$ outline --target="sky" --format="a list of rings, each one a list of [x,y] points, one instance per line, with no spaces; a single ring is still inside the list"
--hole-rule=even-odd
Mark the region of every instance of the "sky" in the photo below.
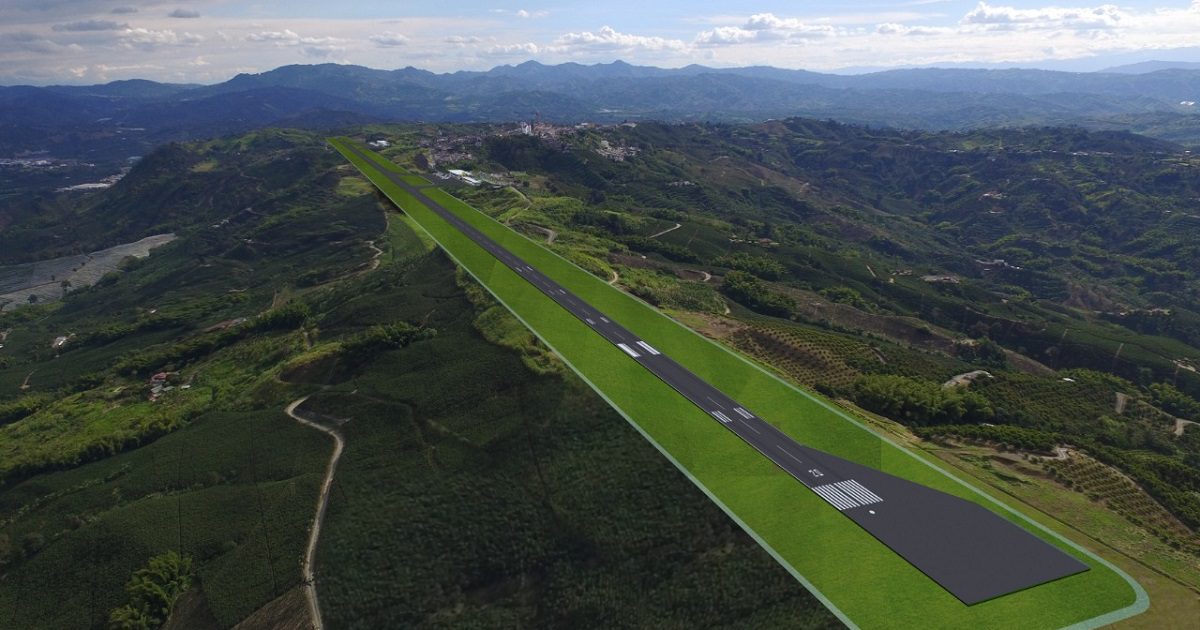
[[[1119,63],[1152,59],[1200,61],[1200,0],[1142,0],[1111,4],[1059,1],[859,0],[829,1],[595,0],[588,2],[403,0],[395,1],[264,0],[255,2],[224,0],[0,0],[0,84],[85,84],[137,77],[167,82],[216,83],[242,72],[262,72],[285,64],[348,63],[387,69],[413,66],[439,72],[479,70],[526,61],[596,63],[623,60],[633,64],[677,67],[695,63],[718,67],[762,65],[823,71],[849,71],[930,65],[1008,65],[1090,71]]]

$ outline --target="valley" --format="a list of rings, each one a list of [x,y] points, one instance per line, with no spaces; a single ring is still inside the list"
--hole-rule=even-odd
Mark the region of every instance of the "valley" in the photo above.
[[[0,563],[0,602],[10,625],[96,627],[125,602],[124,585],[148,558],[171,548],[191,558],[195,584],[178,604],[177,627],[230,627],[244,620],[287,619],[303,602],[305,549],[332,451],[331,437],[286,416],[287,407],[345,439],[310,567],[326,627],[444,624],[522,625],[602,614],[631,625],[695,624],[717,618],[730,625],[830,627],[842,621],[565,365],[562,359],[437,249],[418,222],[381,197],[316,132],[271,130],[159,149],[109,189],[44,198],[37,216],[16,211],[0,235],[13,283],[26,282],[38,260],[83,261],[64,244],[94,253],[167,233],[175,239],[62,295],[59,273],[48,270],[62,299],[15,305],[0,316]],[[1123,622],[1131,627],[1169,626],[1196,614],[1198,453],[1196,297],[1193,158],[1173,145],[1128,135],[1059,129],[957,133],[898,132],[798,119],[751,125],[570,126],[548,140],[504,125],[371,125],[346,132],[361,142],[387,139],[384,155],[490,216],[520,248],[539,247],[579,278],[572,290],[610,292],[639,309],[651,305],[765,370],[986,491],[1128,573],[1148,593],[1149,611]],[[451,169],[488,175],[479,186],[434,176]],[[943,388],[954,376],[982,371],[966,386]],[[616,158],[603,147],[636,147]],[[739,518],[754,506],[727,504]],[[99,545],[120,553],[83,555]]]

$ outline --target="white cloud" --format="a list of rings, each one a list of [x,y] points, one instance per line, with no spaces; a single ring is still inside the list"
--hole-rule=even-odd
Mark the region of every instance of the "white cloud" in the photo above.
[[[409,43],[409,38],[399,33],[389,31],[370,36],[368,39],[379,47],[392,47],[403,46]]]
[[[554,43],[556,48],[565,51],[666,51],[670,50],[683,51],[688,47],[682,40],[652,36],[644,36],[621,33],[608,26],[604,26],[597,32],[574,32],[565,34],[556,39]]]
[[[326,45],[309,45],[301,47],[301,54],[306,57],[324,59],[328,58],[335,54],[345,52],[345,47]]]
[[[113,78],[143,77],[171,81],[221,81],[242,68],[261,71],[303,59],[341,60],[377,67],[392,66],[400,49],[408,62],[436,71],[484,69],[496,63],[535,58],[546,63],[609,61],[615,58],[662,66],[680,66],[696,62],[719,66],[765,64],[816,69],[862,66],[914,65],[951,62],[1000,63],[1091,57],[1131,51],[1200,47],[1200,0],[1159,0],[1157,8],[1114,0],[1043,0],[1040,8],[1026,0],[970,0],[951,16],[907,11],[895,4],[872,13],[835,6],[817,15],[810,4],[795,3],[795,14],[747,10],[742,14],[682,18],[669,30],[637,30],[636,34],[608,27],[588,29],[576,22],[548,34],[537,10],[527,7],[525,20],[516,8],[464,18],[448,3],[441,17],[333,20],[284,16],[279,3],[266,3],[254,18],[216,16],[207,8],[228,0],[0,0],[0,83],[86,81],[99,78],[91,69],[103,63]],[[197,9],[204,15],[186,21],[166,16],[177,7]],[[161,70],[134,70],[151,49]],[[75,77],[72,68],[89,67],[87,76]],[[579,18],[557,11],[555,21]],[[954,5],[936,7],[945,14]]]
[[[498,56],[534,55],[539,53],[540,49],[535,43],[523,43],[521,44],[514,44],[498,45],[488,48],[487,55]]]
[[[974,9],[966,14],[962,20],[963,24],[999,30],[1029,29],[1034,30],[1056,30],[1065,29],[1086,30],[1113,29],[1128,21],[1131,15],[1114,5],[1103,5],[1095,7],[1071,8],[1048,7],[1032,9],[1020,9],[1009,6],[993,6],[981,1]]]
[[[718,46],[743,43],[753,41],[758,37],[758,32],[749,30],[734,26],[718,27],[711,30],[701,32],[695,39],[695,44],[701,46]]]
[[[121,31],[118,35],[120,45],[126,48],[137,48],[145,50],[153,50],[166,46],[196,46],[207,40],[204,36],[188,32],[178,33],[172,29],[154,30],[155,29],[137,28],[127,28]]]
[[[482,38],[475,36],[460,36],[456,35],[454,36],[445,37],[442,41],[445,43],[460,47],[463,46],[477,44],[483,42]]]
[[[272,42],[278,45],[329,45],[340,42],[340,39],[332,37],[304,37],[289,29],[285,29],[282,31],[265,31],[251,34],[246,37],[247,40],[257,42]]]
[[[788,40],[799,41],[837,36],[850,32],[845,29],[825,23],[810,23],[794,18],[780,18],[771,13],[759,13],[751,16],[738,26],[720,26],[710,30],[700,32],[693,42],[698,46],[721,46],[769,40]]]
[[[0,52],[7,50],[16,50],[48,55],[70,52],[77,52],[83,49],[76,44],[70,44],[64,45],[49,39],[39,34],[28,31],[16,31],[14,32],[0,33]]]
[[[299,43],[300,35],[288,29],[281,31],[265,31],[249,34],[245,39],[256,42],[277,42],[287,44],[294,44]]]
[[[516,17],[524,19],[541,18],[549,16],[549,11],[541,10],[530,11],[523,9],[521,9],[515,12]]]
[[[167,14],[167,17],[182,19],[195,19],[201,17],[200,13],[194,10],[178,8]]]
[[[907,36],[930,36],[950,34],[955,31],[951,28],[920,26],[912,26],[890,22],[875,25],[875,33],[886,36],[890,35]]]
[[[301,55],[307,57],[317,59],[327,59],[335,55],[344,53],[347,49],[343,44],[345,40],[334,37],[305,37],[289,29],[285,29],[281,31],[263,31],[246,35],[246,41],[271,43],[276,47],[298,47]]]
[[[52,30],[58,32],[75,32],[106,31],[121,30],[129,28],[129,24],[115,22],[110,20],[97,20],[93,19],[52,25]]]
[[[932,22],[936,16],[905,16],[897,19],[894,12],[881,12],[874,22],[847,21],[844,14],[805,19],[761,13],[745,17],[722,15],[700,20],[714,25],[698,33],[692,43],[691,59],[707,55],[725,65],[770,63],[794,67],[833,68],[855,65],[915,65],[947,62],[964,63],[1023,63],[1052,59],[1073,59],[1137,50],[1195,47],[1200,43],[1195,34],[1200,31],[1200,0],[1188,0],[1185,7],[1137,10],[1108,4],[1080,7],[1017,8],[980,2],[952,22]],[[803,60],[778,44],[801,44],[812,39],[823,44],[806,48]]]

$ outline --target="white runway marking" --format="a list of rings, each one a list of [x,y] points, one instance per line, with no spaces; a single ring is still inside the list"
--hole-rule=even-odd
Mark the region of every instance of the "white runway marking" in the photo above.
[[[855,480],[851,479],[814,487],[812,489],[829,502],[842,510],[878,503],[884,500]]]
[[[857,502],[853,499],[845,495],[831,484],[820,486],[812,488],[814,492],[839,509],[843,511],[857,506]]]
[[[634,358],[640,357],[640,355],[630,347],[623,343],[618,343],[618,347]]]
[[[800,459],[782,446],[776,445],[777,448],[785,454],[792,458],[794,460],[799,463],[804,463]]]
[[[655,349],[645,342],[640,340],[636,343],[652,355],[658,355],[661,353]]]
[[[883,499],[865,487],[855,480],[851,479],[834,484],[841,490],[853,496],[863,505],[867,505],[884,501]]]
[[[723,423],[729,424],[732,420],[726,416],[726,415],[719,411],[713,411],[709,412],[716,417]]]
[[[753,417],[748,411],[741,407],[737,407],[733,410],[744,418],[749,419]]]

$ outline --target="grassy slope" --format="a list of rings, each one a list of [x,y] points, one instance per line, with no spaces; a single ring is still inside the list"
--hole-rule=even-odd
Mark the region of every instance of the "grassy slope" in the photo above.
[[[972,607],[966,607],[824,503],[662,383],[651,378],[578,320],[550,304],[546,297],[396,187],[376,175],[371,165],[349,158],[374,182],[575,368],[645,434],[782,560],[857,624],[867,627],[928,624],[988,627],[1060,627],[1127,607],[1130,614],[1144,608],[1130,582],[1091,556],[1068,548],[1093,568],[1086,573]],[[478,213],[442,191],[430,189],[426,193],[570,289],[802,442],[976,501],[1015,520],[1019,518],[930,465],[843,418],[821,402],[786,385],[713,344],[699,342],[697,336],[638,301],[568,263],[542,247]],[[1053,535],[1037,529],[1037,534],[1062,545]]]

